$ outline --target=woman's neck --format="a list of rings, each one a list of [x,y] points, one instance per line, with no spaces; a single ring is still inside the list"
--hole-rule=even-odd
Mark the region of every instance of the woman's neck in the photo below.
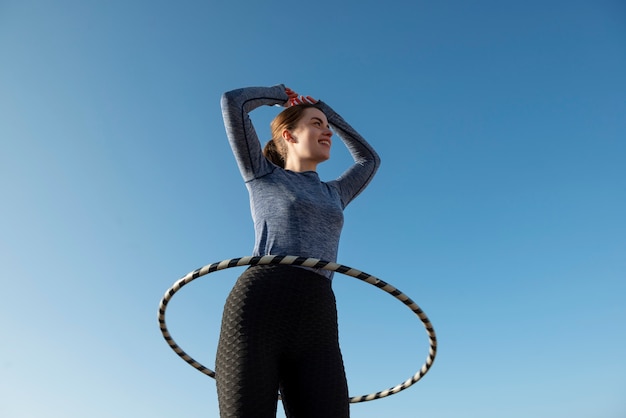
[[[285,169],[290,171],[297,172],[316,171],[318,163],[311,161],[302,160],[290,161],[288,159],[285,165]]]

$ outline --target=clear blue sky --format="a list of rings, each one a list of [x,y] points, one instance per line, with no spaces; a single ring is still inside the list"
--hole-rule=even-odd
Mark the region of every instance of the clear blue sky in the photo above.
[[[158,303],[166,289],[182,275],[207,263],[250,254],[253,239],[247,195],[226,140],[219,105],[220,93],[241,86],[282,84],[328,102],[377,148],[383,164],[373,183],[348,209],[338,261],[383,278],[413,298],[432,319],[441,345],[435,364],[423,380],[398,395],[352,406],[353,417],[504,418],[624,418],[626,411],[626,83],[626,5],[621,1],[328,1],[70,1],[0,0],[0,279],[2,283],[0,365],[0,415],[4,418],[218,417],[215,383],[180,360],[161,338],[156,319]],[[384,293],[349,277],[337,276],[334,283],[339,305],[342,344],[352,396],[373,392],[401,383],[421,367],[428,351],[425,332],[411,311]],[[228,270],[200,279],[176,295],[168,310],[168,324],[176,341],[195,358],[212,367],[223,300],[240,270]],[[336,141],[332,159],[319,168],[323,179],[335,178],[349,162],[347,152]],[[253,113],[258,132],[266,138],[275,107]]]

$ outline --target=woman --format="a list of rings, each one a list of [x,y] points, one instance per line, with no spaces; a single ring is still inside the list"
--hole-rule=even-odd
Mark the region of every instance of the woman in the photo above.
[[[361,136],[324,102],[297,94],[282,85],[270,87],[252,87],[230,91],[223,95],[221,105],[228,138],[249,193],[255,232],[254,255],[294,255],[336,261],[339,239],[343,221],[343,210],[370,182],[380,163],[378,155]],[[226,301],[216,359],[216,378],[221,417],[254,418],[275,417],[279,388],[287,417],[343,418],[349,416],[349,399],[343,363],[339,346],[336,305],[331,286],[332,272],[302,267],[272,265],[250,267],[238,279]],[[332,139],[331,126],[347,146],[355,162],[336,180],[322,183],[316,171],[317,165],[329,158]],[[271,122],[272,138],[263,150],[248,114],[261,105],[281,105],[287,107]]]

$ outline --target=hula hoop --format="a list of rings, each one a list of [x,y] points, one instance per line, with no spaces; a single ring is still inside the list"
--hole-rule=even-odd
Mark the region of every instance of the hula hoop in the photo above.
[[[200,277],[216,271],[234,267],[245,266],[277,264],[303,266],[333,271],[356,278],[372,285],[388,293],[399,300],[416,314],[424,325],[429,341],[429,353],[423,366],[411,377],[405,381],[389,389],[370,394],[348,398],[351,403],[355,403],[374,400],[395,394],[409,387],[421,379],[431,367],[435,359],[437,348],[437,341],[434,329],[429,319],[419,306],[403,293],[391,285],[367,273],[339,264],[318,259],[293,256],[270,256],[250,256],[225,260],[207,265],[191,272],[180,279],[170,288],[166,291],[160,303],[158,313],[158,320],[161,332],[164,338],[173,351],[194,368],[211,378],[215,378],[215,372],[195,360],[179,347],[171,336],[166,326],[165,315],[167,306],[174,294],[187,284]]]

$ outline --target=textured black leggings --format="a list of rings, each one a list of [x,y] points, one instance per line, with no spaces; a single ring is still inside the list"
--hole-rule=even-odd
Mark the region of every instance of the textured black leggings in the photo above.
[[[349,418],[349,399],[344,368],[339,346],[336,304],[330,280],[311,271],[291,266],[255,266],[246,270],[239,278],[226,301],[216,359],[216,379],[221,418],[276,418],[278,388],[280,389],[287,418]]]

